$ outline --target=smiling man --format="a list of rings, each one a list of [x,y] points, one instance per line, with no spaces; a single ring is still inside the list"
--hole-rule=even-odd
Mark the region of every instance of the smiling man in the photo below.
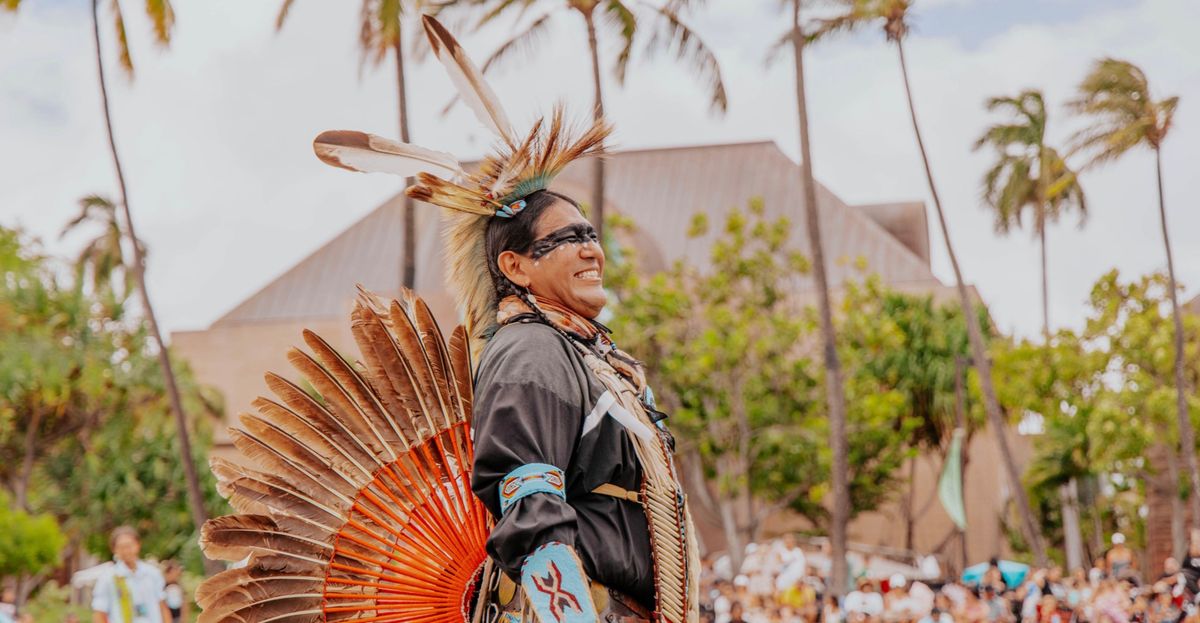
[[[474,432],[476,452],[472,487],[498,520],[488,542],[488,553],[509,578],[518,581],[538,621],[572,621],[649,620],[658,608],[652,528],[642,500],[644,469],[639,460],[660,435],[671,443],[646,383],[641,364],[615,348],[606,328],[595,320],[608,301],[603,285],[605,256],[595,232],[571,198],[542,189],[518,201],[513,218],[493,219],[487,226],[485,248],[498,301],[498,327],[483,351],[477,374]],[[511,621],[518,617],[525,600],[513,598],[514,590],[498,590],[499,607]],[[678,579],[686,582],[686,561],[680,561]]]

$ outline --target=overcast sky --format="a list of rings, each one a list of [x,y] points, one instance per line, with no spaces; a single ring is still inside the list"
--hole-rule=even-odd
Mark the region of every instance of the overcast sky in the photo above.
[[[203,328],[396,191],[398,181],[382,176],[354,176],[326,167],[311,156],[310,139],[323,129],[347,127],[396,136],[394,69],[389,63],[359,73],[357,2],[297,1],[283,33],[273,32],[276,0],[174,0],[178,23],[170,50],[154,47],[138,1],[124,3],[138,76],[131,83],[117,72],[109,23],[103,24],[117,131],[138,226],[152,253],[148,275],[162,322],[168,330]],[[989,120],[983,100],[1038,87],[1053,106],[1049,135],[1060,144],[1074,128],[1061,109],[1093,60],[1105,55],[1131,60],[1146,71],[1157,96],[1181,95],[1174,129],[1163,150],[1167,203],[1179,277],[1190,298],[1200,286],[1200,36],[1200,3],[1195,0],[917,0],[908,53],[919,114],[966,279],[977,285],[1003,330],[1033,336],[1040,328],[1037,248],[1025,232],[999,238],[979,200],[979,181],[991,155],[969,149]],[[87,0],[25,0],[19,15],[0,15],[0,225],[24,227],[54,252],[71,252],[80,240],[58,240],[57,231],[76,212],[76,199],[88,193],[115,194],[115,183],[102,125]],[[621,149],[772,139],[793,158],[798,154],[790,63],[763,69],[764,52],[788,25],[775,0],[712,0],[690,20],[719,56],[731,101],[727,117],[712,116],[699,85],[665,56],[634,61],[624,88],[609,81],[607,105]],[[928,195],[907,116],[895,50],[874,30],[813,48],[808,64],[815,175],[849,203],[926,199]],[[1083,177],[1091,211],[1084,230],[1072,218],[1050,230],[1051,320],[1055,327],[1081,325],[1091,282],[1113,267],[1131,276],[1165,268],[1150,152],[1137,152]],[[537,59],[510,64],[492,80],[519,126],[559,98],[585,111],[591,98],[581,21],[560,13]],[[429,63],[409,69],[413,141],[468,157],[481,154],[488,138],[461,106],[444,119],[438,115],[451,90],[442,70]],[[471,55],[481,60],[505,34],[499,28],[460,38]],[[931,230],[935,270],[948,284],[953,280],[939,235]]]

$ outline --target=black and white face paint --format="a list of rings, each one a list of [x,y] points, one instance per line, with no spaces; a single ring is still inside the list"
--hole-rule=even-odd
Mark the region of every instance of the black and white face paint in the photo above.
[[[587,223],[577,223],[559,229],[533,242],[530,248],[529,255],[533,260],[538,260],[564,247],[576,249],[581,245],[591,243],[599,244],[598,236],[591,224]]]

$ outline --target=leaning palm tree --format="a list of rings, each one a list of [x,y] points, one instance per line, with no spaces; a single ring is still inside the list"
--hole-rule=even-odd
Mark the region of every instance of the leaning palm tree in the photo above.
[[[1127,61],[1106,58],[1096,62],[1079,86],[1077,98],[1069,104],[1072,110],[1093,124],[1073,136],[1074,149],[1089,154],[1088,167],[1115,160],[1136,147],[1145,146],[1155,153],[1159,214],[1168,271],[1169,290],[1174,322],[1175,373],[1177,421],[1181,455],[1190,480],[1192,517],[1192,528],[1200,528],[1200,472],[1196,457],[1195,433],[1189,416],[1184,361],[1184,336],[1165,206],[1163,185],[1161,147],[1170,129],[1179,98],[1153,99],[1146,76],[1141,69]]]
[[[955,277],[957,291],[967,324],[973,364],[977,369],[989,423],[995,431],[1003,463],[1017,503],[1024,534],[1038,564],[1045,567],[1047,561],[1045,549],[1006,434],[1007,428],[1003,412],[996,395],[990,361],[987,357],[985,344],[970,295],[962,277],[961,269],[950,237],[945,213],[935,184],[915,110],[903,43],[909,29],[907,19],[913,0],[836,0],[841,9],[840,13],[822,21],[810,36],[810,40],[816,40],[835,33],[852,30],[871,24],[880,23],[888,40],[896,45],[911,120],[942,235]]]
[[[535,6],[542,11],[518,32],[498,47],[484,63],[481,71],[488,72],[518,52],[533,54],[556,15],[570,11],[581,18],[586,31],[594,96],[594,121],[604,119],[604,102],[599,51],[600,27],[616,36],[619,42],[619,50],[613,64],[613,72],[618,83],[623,85],[637,36],[648,19],[655,30],[646,45],[646,52],[666,50],[675,54],[678,60],[686,62],[708,90],[711,109],[724,113],[729,103],[717,59],[705,43],[681,18],[680,11],[694,0],[663,0],[656,4],[646,2],[635,4],[627,0],[470,0],[489,9],[479,21],[480,27],[515,8],[522,13]],[[593,192],[591,200],[592,220],[598,232],[603,236],[605,168],[603,158],[593,158]]]
[[[847,532],[850,510],[846,426],[846,406],[843,373],[836,347],[836,335],[833,323],[828,282],[813,173],[804,69],[804,50],[808,41],[801,22],[801,0],[785,0],[781,4],[791,10],[791,26],[773,47],[766,62],[771,63],[783,48],[791,46],[793,54],[801,162],[800,169],[804,198],[806,225],[812,263],[812,271],[817,288],[823,359],[826,375],[826,400],[830,426],[829,437],[832,450],[831,483],[832,506],[830,520],[831,567],[829,588],[832,594],[839,596],[845,593]]]
[[[106,130],[117,179],[121,211],[124,221],[124,232],[130,242],[132,260],[128,268],[136,284],[148,327],[155,343],[171,406],[176,422],[180,445],[180,459],[184,467],[190,509],[197,533],[208,518],[191,449],[190,437],[176,377],[158,324],[145,281],[145,260],[142,246],[138,241],[130,208],[126,182],[115,140],[100,37],[99,0],[91,0],[91,12],[97,69]],[[168,45],[174,24],[174,13],[170,0],[147,0],[145,6],[157,43],[162,46]],[[113,15],[114,33],[117,39],[120,64],[128,77],[132,78],[134,69],[120,0],[111,0],[110,5]],[[5,0],[0,6],[10,10],[18,10],[21,0]],[[218,569],[213,562],[205,560],[206,570],[213,573]]]
[[[410,15],[419,18],[422,13],[435,13],[454,2],[445,0],[361,0],[359,36],[362,61],[378,66],[390,53],[395,59],[397,84],[399,132],[401,141],[406,143],[410,142],[408,102],[405,73],[404,32],[405,18]],[[400,271],[402,285],[410,289],[414,287],[416,268],[415,220],[412,199],[405,194],[402,201],[402,217],[404,232]],[[276,17],[276,31],[281,30],[292,8],[294,0],[284,0]],[[419,53],[424,37],[415,37],[413,50]]]
[[[145,278],[145,262],[144,249],[136,232],[129,201],[129,195],[123,169],[116,144],[106,80],[99,25],[99,0],[92,0],[92,22],[98,75],[107,136],[117,178],[120,202],[125,223],[125,232],[129,240],[132,253],[131,272],[135,281],[150,332],[158,352],[159,363],[163,373],[169,401],[176,421],[192,519],[198,532],[207,520],[207,513],[191,448],[190,435],[176,376],[152,305]],[[146,7],[158,43],[164,46],[168,44],[174,23],[174,15],[170,0],[147,0]],[[114,0],[111,4],[119,47],[121,64],[129,77],[133,76],[133,65],[119,0]],[[212,573],[220,569],[215,562],[205,559],[206,572]]]
[[[975,150],[989,145],[995,149],[997,160],[983,178],[983,199],[995,212],[995,228],[998,233],[1007,234],[1015,227],[1023,227],[1025,214],[1029,215],[1040,246],[1041,260],[1043,335],[1049,340],[1048,281],[1046,225],[1056,223],[1065,212],[1074,210],[1079,213],[1081,226],[1086,215],[1086,200],[1077,175],[1057,150],[1046,144],[1047,113],[1042,92],[1035,90],[1025,90],[1016,97],[994,97],[986,102],[990,111],[1002,109],[1016,117],[1015,121],[991,125],[976,142]]]

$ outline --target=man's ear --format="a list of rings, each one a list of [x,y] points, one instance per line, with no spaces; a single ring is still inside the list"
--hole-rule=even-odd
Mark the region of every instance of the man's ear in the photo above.
[[[516,285],[526,289],[530,287],[531,280],[525,269],[524,263],[521,256],[510,250],[505,250],[498,257],[498,267],[502,274],[510,281]]]

